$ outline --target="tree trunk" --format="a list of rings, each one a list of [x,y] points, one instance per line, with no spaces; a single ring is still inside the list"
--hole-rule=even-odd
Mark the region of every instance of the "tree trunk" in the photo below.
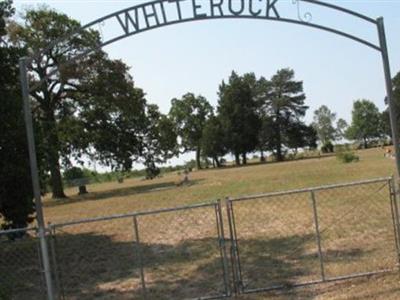
[[[364,140],[364,149],[367,149],[368,147],[368,145],[367,138],[362,139]]]
[[[277,154],[277,161],[283,161],[284,159],[282,153],[281,137],[281,133],[279,131],[277,134],[277,146],[276,144],[277,148],[276,150]]]
[[[245,152],[243,153],[242,154],[242,161],[243,165],[246,165],[247,163],[247,157]]]
[[[196,150],[196,162],[197,168],[198,170],[202,169],[200,159],[201,150],[199,146],[198,146]]]
[[[239,153],[235,153],[235,162],[238,167],[240,164],[240,154]]]
[[[260,162],[265,162],[266,161],[263,150],[261,148],[260,153]]]
[[[47,112],[46,116],[48,116],[44,122],[44,133],[46,136],[46,152],[48,159],[50,174],[50,178],[52,190],[52,199],[61,198],[67,198],[64,192],[62,178],[60,168],[60,157],[58,149],[59,149],[59,139],[56,127],[56,122],[54,117],[53,112]]]
[[[282,153],[282,140],[280,124],[279,115],[280,113],[278,109],[277,113],[276,128],[277,143],[276,146],[277,157],[277,161],[283,161],[284,159]]]
[[[217,168],[220,168],[221,166],[221,164],[218,158],[219,157],[216,157],[214,158]]]

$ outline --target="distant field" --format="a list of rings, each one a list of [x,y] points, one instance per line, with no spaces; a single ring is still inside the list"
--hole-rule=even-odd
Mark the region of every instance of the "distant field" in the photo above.
[[[128,179],[123,183],[111,182],[91,185],[87,187],[90,193],[84,196],[77,196],[77,188],[67,189],[66,193],[70,198],[65,201],[54,201],[48,198],[45,199],[45,213],[46,221],[54,223],[68,221],[76,219],[87,218],[145,210],[169,207],[206,201],[251,194],[285,190],[304,187],[310,187],[392,175],[395,170],[394,160],[384,157],[382,149],[372,149],[358,152],[361,161],[357,163],[342,164],[334,157],[287,162],[245,166],[237,168],[211,169],[192,172],[189,177],[192,182],[190,186],[177,187],[176,184],[183,178],[175,172],[151,181],[136,179]]]
[[[393,175],[394,169],[394,160],[384,157],[382,149],[372,149],[358,152],[360,159],[358,163],[342,164],[334,157],[279,163],[256,164],[237,168],[213,169],[197,171],[190,174],[190,186],[177,187],[181,177],[174,173],[152,181],[130,179],[122,183],[102,183],[88,186],[89,194],[78,197],[76,189],[67,189],[69,199],[61,202],[45,199],[46,222],[57,223],[74,220],[172,207],[231,197],[353,181]],[[153,299],[165,299],[166,295],[189,295],[198,293],[200,288],[191,282],[198,282],[204,290],[218,288],[218,251],[212,237],[215,233],[213,214],[206,209],[156,217],[149,216],[139,219],[142,239],[147,280],[153,284]],[[63,270],[67,299],[91,299],[95,295],[97,299],[130,299],[140,283],[137,271],[130,263],[134,261],[132,220],[131,218],[110,222],[98,222],[62,228],[58,234],[58,253]],[[314,240],[307,237],[311,232],[308,221],[310,212],[308,199],[292,199],[286,200],[276,198],[266,206],[264,202],[255,202],[240,206],[237,213],[242,240],[243,260],[253,271],[244,274],[255,284],[262,284],[267,280],[279,282],[280,277],[313,278],[318,272],[318,262],[315,255]],[[360,268],[380,266],[393,261],[393,244],[390,230],[379,233],[382,228],[390,228],[390,216],[386,200],[387,192],[374,185],[370,190],[351,195],[351,191],[339,191],[326,201],[320,204],[322,225],[327,224],[335,214],[341,214],[358,201],[359,209],[343,222],[343,226],[335,228],[325,237],[330,249],[338,249],[337,253],[326,253],[327,272],[335,273],[356,271]],[[277,292],[243,296],[239,299],[332,299],[400,299],[400,275],[386,275]],[[254,226],[268,218],[276,221],[265,227]],[[294,258],[287,251],[299,246],[298,257]],[[363,206],[369,198],[375,202],[373,206]],[[357,264],[346,264],[345,258],[357,261]],[[365,258],[359,249],[368,250],[369,256]],[[375,200],[373,192],[379,191],[381,198]],[[369,215],[383,218],[368,220]],[[379,234],[370,236],[377,228]],[[250,212],[252,219],[244,219]],[[352,230],[356,230],[356,236],[351,236]],[[339,254],[340,247],[347,250]],[[275,257],[280,257],[281,261],[274,261]]]

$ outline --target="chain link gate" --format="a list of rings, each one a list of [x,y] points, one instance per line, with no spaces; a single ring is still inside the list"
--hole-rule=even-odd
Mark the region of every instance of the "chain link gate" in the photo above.
[[[210,203],[117,216],[51,225],[51,239],[50,243],[53,269],[59,299],[92,299],[96,297],[106,297],[136,299],[218,299],[230,296],[230,289],[221,206],[220,201]]]
[[[228,219],[232,243],[231,251],[232,259],[232,275],[235,293],[251,293],[342,280],[397,270],[399,266],[400,233],[398,204],[394,191],[394,182],[392,178],[382,178],[380,179],[337,185],[244,197],[227,200]]]
[[[227,199],[226,206],[222,207],[220,201],[203,204],[76,221],[48,226],[47,233],[56,299],[91,299],[95,298],[136,299],[217,299],[229,297],[233,294],[258,292],[341,280],[398,270],[400,263],[400,237],[399,206],[392,178],[382,178],[367,181]],[[0,230],[0,299],[41,299],[45,297],[43,271],[36,229]],[[230,253],[226,253],[229,242]]]

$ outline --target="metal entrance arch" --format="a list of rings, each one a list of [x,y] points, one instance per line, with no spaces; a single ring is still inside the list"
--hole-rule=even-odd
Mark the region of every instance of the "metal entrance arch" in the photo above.
[[[296,17],[285,16],[289,12],[282,9],[282,5],[289,1],[281,0],[211,0],[207,1],[199,0],[157,0],[130,7],[113,13],[98,19],[51,43],[48,47],[20,60],[20,72],[22,93],[24,102],[24,112],[28,142],[31,171],[41,246],[48,298],[50,300],[54,299],[51,271],[46,240],[46,230],[44,222],[41,199],[33,126],[29,96],[30,91],[27,73],[29,65],[45,58],[49,50],[60,42],[68,40],[79,35],[85,30],[97,27],[107,23],[119,29],[112,36],[105,38],[92,50],[77,54],[75,57],[71,57],[68,63],[72,63],[85,56],[90,52],[125,38],[154,29],[175,24],[212,19],[255,19],[289,23],[306,26],[336,34],[362,44],[379,52],[382,58],[392,131],[392,139],[394,144],[397,170],[397,175],[400,175],[400,157],[396,108],[393,101],[393,92],[388,52],[383,18],[374,19],[351,10],[317,0],[291,0],[292,6],[291,11]],[[347,32],[324,25],[313,23],[311,14],[302,12],[302,4],[312,7],[322,8],[352,17],[363,22],[367,25],[376,30],[379,40],[378,44],[371,42]],[[56,73],[57,69],[46,76],[48,77]]]

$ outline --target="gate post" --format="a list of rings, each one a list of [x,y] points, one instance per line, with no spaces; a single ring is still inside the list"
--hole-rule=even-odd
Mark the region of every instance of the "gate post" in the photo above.
[[[314,223],[316,234],[316,240],[318,248],[318,254],[320,262],[320,268],[322,281],[325,281],[325,274],[323,258],[322,252],[321,241],[321,240],[318,217],[316,200],[315,196],[315,192],[313,190],[310,192],[310,196],[312,204],[313,209]]]
[[[399,181],[400,175],[400,159],[399,130],[397,120],[398,122],[398,113],[396,104],[393,98],[393,90],[391,73],[387,45],[384,23],[383,17],[379,17],[377,20],[378,33],[381,52],[384,70],[387,98],[389,108],[391,128],[392,134],[392,139],[394,147],[396,162],[397,171],[396,174],[396,193],[398,190]]]
[[[231,261],[232,269],[233,283],[234,293],[237,295],[242,292],[242,283],[241,272],[240,259],[238,251],[237,242],[236,226],[234,218],[233,211],[232,203],[229,197],[227,197],[226,202],[228,221],[230,235]]]
[[[27,77],[27,69],[26,58],[21,58],[19,63],[20,73],[20,79],[22,91],[24,114],[29,154],[31,178],[32,182],[35,201],[36,215],[37,220],[43,266],[46,284],[48,300],[54,300],[54,295],[50,265],[50,262],[46,237],[46,229],[44,221],[42,206],[40,184],[35,145],[34,136],[32,116],[29,95],[29,85]]]
[[[225,291],[225,296],[227,297],[231,296],[229,279],[228,276],[228,265],[227,261],[226,244],[224,228],[223,223],[222,208],[220,199],[218,199],[218,200],[214,207],[215,208],[216,218],[216,222],[220,253],[223,272]]]

